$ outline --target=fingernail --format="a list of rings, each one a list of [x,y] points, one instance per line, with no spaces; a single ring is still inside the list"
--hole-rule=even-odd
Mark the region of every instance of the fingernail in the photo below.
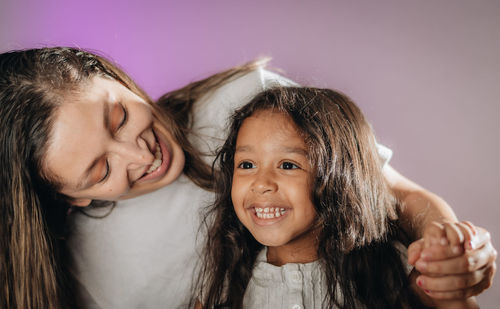
[[[422,279],[418,278],[420,279],[417,279],[417,285],[421,287],[423,284],[423,283]]]
[[[448,245],[448,240],[445,238],[441,238],[440,240],[440,244],[444,246],[447,245]]]
[[[470,240],[469,239],[468,245],[471,250],[473,250],[474,249],[473,242]]]

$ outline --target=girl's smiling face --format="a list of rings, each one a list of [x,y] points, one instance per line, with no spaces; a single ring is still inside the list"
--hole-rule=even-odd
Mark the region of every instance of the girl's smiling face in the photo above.
[[[308,156],[308,149],[304,140],[291,119],[282,113],[265,110],[256,112],[251,116],[245,119],[238,132],[234,160],[234,169],[231,195],[235,211],[239,219],[242,223],[260,243],[269,247],[302,246],[304,241],[311,244],[316,218],[316,212],[312,200],[312,188],[313,175]]]
[[[130,198],[153,191],[171,183],[181,174],[185,162],[183,150],[163,124],[154,117],[150,106],[143,99],[115,80],[96,76],[90,79],[78,92],[77,96],[66,100],[56,111],[44,163],[47,174],[63,185],[60,192],[73,198],[75,205],[86,206],[94,199],[105,200],[117,200]]]

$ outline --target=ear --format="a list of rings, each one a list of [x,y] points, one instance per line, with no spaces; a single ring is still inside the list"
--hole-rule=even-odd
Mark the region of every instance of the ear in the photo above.
[[[83,207],[89,206],[89,204],[93,201],[90,199],[72,199],[72,201],[70,202],[72,206]]]

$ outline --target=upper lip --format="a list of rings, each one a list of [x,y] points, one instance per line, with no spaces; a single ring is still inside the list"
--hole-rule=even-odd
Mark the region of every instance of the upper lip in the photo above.
[[[153,155],[154,156],[156,152],[157,144],[159,144],[158,136],[157,135],[153,128],[152,130],[153,135],[153,139],[152,143],[147,143],[150,151]]]
[[[155,160],[156,148],[159,147],[159,141],[157,136],[154,130],[152,130],[154,138],[152,145],[150,144],[152,143],[147,142],[147,145],[150,152],[152,153],[153,157],[153,161],[149,164],[144,167],[142,173],[141,173],[139,178],[135,181],[139,180],[146,175],[146,173],[149,169]]]
[[[247,209],[254,208],[268,208],[272,207],[277,208],[291,208],[283,203],[277,202],[251,202],[253,203],[249,203],[245,208]]]

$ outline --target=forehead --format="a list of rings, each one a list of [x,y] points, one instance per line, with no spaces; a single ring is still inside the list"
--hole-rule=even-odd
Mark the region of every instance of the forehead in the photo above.
[[[305,141],[303,135],[289,115],[281,112],[269,110],[260,110],[255,112],[249,117],[244,120],[238,133],[237,144],[253,139],[257,142],[271,141],[290,144],[293,143],[303,145],[305,149]]]

